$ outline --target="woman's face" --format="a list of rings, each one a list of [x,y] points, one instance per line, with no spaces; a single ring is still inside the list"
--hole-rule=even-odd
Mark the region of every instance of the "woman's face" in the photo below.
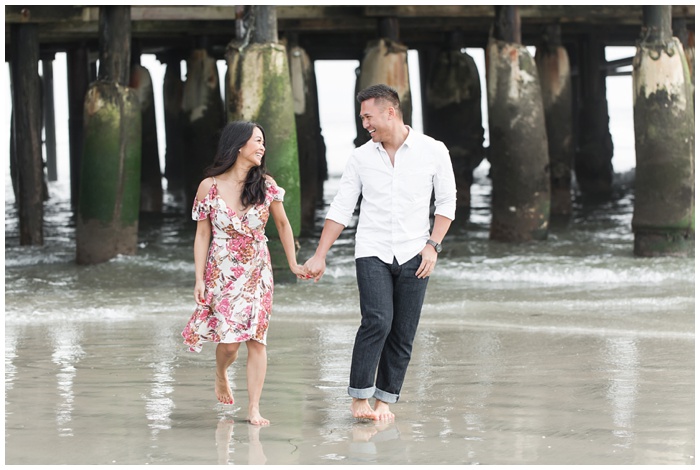
[[[260,166],[265,152],[265,145],[263,135],[261,131],[258,127],[254,127],[252,136],[240,150],[239,155],[239,159],[242,159],[241,163],[246,163],[252,166]]]

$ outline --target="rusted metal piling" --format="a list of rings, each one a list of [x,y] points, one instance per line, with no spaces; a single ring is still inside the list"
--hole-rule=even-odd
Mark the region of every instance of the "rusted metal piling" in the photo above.
[[[39,55],[38,26],[34,24],[13,24],[10,32],[12,39],[11,55],[12,59],[11,72],[13,104],[13,137],[14,154],[17,159],[17,179],[20,238],[20,245],[43,245],[43,165],[41,146],[41,91],[38,70]]]
[[[106,261],[120,254],[135,254],[137,246],[140,185],[141,151],[141,115],[139,101],[135,91],[128,87],[130,64],[130,7],[111,6],[100,8],[100,66],[99,79],[90,86],[85,99],[85,129],[80,181],[80,194],[76,235],[78,264],[93,264]]]
[[[671,6],[644,6],[644,25],[634,62],[634,111],[635,143],[637,160],[635,188],[635,204],[632,225],[635,237],[634,253],[639,256],[685,255],[694,252],[694,119],[691,77],[680,41],[671,35]]]
[[[424,130],[426,134],[443,142],[449,150],[455,175],[457,190],[457,204],[455,222],[461,226],[469,221],[471,201],[470,192],[473,181],[473,170],[480,164],[484,157],[484,131],[482,123],[481,96],[481,87],[479,74],[474,59],[454,44],[447,44],[443,49],[421,54],[421,66],[425,71],[424,78],[427,82],[424,86],[423,114]]]
[[[487,50],[487,75],[489,122],[491,147],[490,155],[492,186],[492,215],[490,239],[509,242],[540,240],[547,238],[550,210],[550,182],[548,148],[540,84],[534,60],[525,47],[520,44],[520,22],[516,7],[496,7],[496,23]]]
[[[561,42],[561,29],[559,25],[552,25],[545,28],[540,44],[538,45],[535,59],[542,91],[542,97],[544,109],[550,166],[551,204],[551,216],[569,216],[572,211],[572,193],[571,180],[574,151],[573,140],[573,118],[571,76],[568,54]]]
[[[266,131],[266,160],[268,169],[278,184],[285,189],[284,207],[295,236],[299,237],[301,221],[301,201],[299,181],[299,163],[296,126],[291,82],[286,49],[278,40],[274,7],[254,6],[253,11],[253,25],[250,43],[242,46],[239,41],[232,42],[227,51],[228,74],[226,110],[229,121],[242,120],[258,122]],[[268,243],[276,282],[295,282],[296,278],[290,271],[275,224],[267,224]]]

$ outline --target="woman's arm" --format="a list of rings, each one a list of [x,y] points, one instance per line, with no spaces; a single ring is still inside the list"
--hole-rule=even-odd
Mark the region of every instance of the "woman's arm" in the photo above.
[[[211,224],[208,218],[197,222],[197,229],[194,244],[195,283],[194,295],[196,303],[200,304],[204,303],[204,290],[205,285],[204,280],[206,261],[211,240]]]
[[[270,206],[270,212],[273,218],[291,271],[299,277],[306,278],[306,273],[302,266],[297,263],[296,252],[296,246],[293,231],[281,201],[273,201]]]
[[[204,279],[206,264],[212,233],[211,223],[208,218],[197,222],[197,226],[194,243],[195,284],[194,293],[195,301],[199,304],[204,304],[204,296],[205,284]],[[212,185],[213,181],[210,177],[201,182],[197,192],[197,199],[202,200],[206,197]]]

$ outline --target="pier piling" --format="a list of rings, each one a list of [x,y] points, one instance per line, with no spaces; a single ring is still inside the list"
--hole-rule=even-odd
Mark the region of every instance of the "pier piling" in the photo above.
[[[480,164],[484,157],[484,129],[482,123],[481,98],[481,85],[477,67],[472,57],[462,51],[455,45],[447,46],[438,51],[421,54],[421,68],[425,69],[423,76],[426,80],[423,104],[423,126],[426,134],[444,143],[449,151],[455,176],[457,189],[457,203],[455,221],[459,226],[469,222],[471,199],[470,191],[473,180],[473,170]]]
[[[140,201],[140,212],[162,213],[163,199],[162,176],[160,165],[159,151],[154,101],[153,86],[149,70],[140,64],[140,54],[134,54],[135,61],[131,67],[131,74],[130,87],[135,90],[140,103],[142,128],[141,147],[141,178]]]
[[[543,239],[547,237],[550,212],[550,182],[548,148],[540,84],[534,59],[520,41],[520,28],[517,7],[496,7],[497,20],[487,48],[487,75],[490,140],[490,155],[492,187],[492,218],[490,230],[490,239],[499,241],[513,242]]]
[[[297,45],[290,43],[288,51],[288,60],[292,88],[298,148],[301,197],[301,223],[300,234],[309,236],[314,230],[316,204],[323,199],[323,181],[319,176],[320,165],[319,160],[325,159],[325,144],[321,132],[316,82],[313,64],[305,50]]]
[[[574,158],[574,168],[579,190],[589,200],[609,200],[612,194],[613,172],[612,160],[613,154],[613,143],[609,128],[609,117],[606,93],[605,47],[592,33],[582,37],[578,44],[579,87],[580,93],[579,97],[578,148]]]
[[[635,202],[632,226],[634,233],[634,253],[638,256],[686,255],[694,252],[694,115],[690,72],[679,40],[673,37],[671,31],[671,6],[644,6],[644,25],[635,58],[633,74],[635,143],[637,160],[635,187]]]
[[[568,54],[561,42],[561,30],[559,25],[552,25],[545,28],[535,56],[542,93],[550,166],[551,202],[551,216],[570,216],[572,211],[572,194],[571,181],[574,149],[573,144],[573,118],[571,76]]]
[[[279,186],[285,189],[284,207],[296,239],[299,235],[301,223],[301,203],[298,148],[293,96],[286,47],[277,41],[276,16],[275,6],[253,6],[254,30],[263,25],[252,37],[250,43],[242,46],[238,40],[230,42],[226,54],[228,66],[227,99],[226,107],[228,121],[241,120],[257,122],[266,130],[266,158],[267,168]],[[297,278],[290,272],[275,224],[269,223],[266,229],[274,274],[276,282],[294,283]]]
[[[80,179],[80,194],[76,235],[78,264],[94,264],[106,261],[120,254],[135,254],[137,247],[141,159],[141,115],[139,101],[135,91],[127,86],[130,66],[130,7],[118,6],[100,7],[100,68],[98,80],[90,85],[85,101],[85,120],[84,143]]]
[[[43,191],[44,177],[41,144],[41,89],[38,71],[39,53],[38,28],[37,24],[13,24],[10,33],[12,38],[11,59],[11,77],[13,94],[12,119],[14,154],[17,160],[17,179],[20,238],[20,245],[43,245]]]

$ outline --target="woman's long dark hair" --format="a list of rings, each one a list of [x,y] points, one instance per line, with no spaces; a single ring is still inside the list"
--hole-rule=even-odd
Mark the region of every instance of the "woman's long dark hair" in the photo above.
[[[265,142],[265,133],[263,127],[253,122],[235,121],[229,123],[222,129],[214,162],[203,171],[206,177],[221,175],[231,168],[237,160],[240,150],[252,136],[256,127],[260,130]],[[266,176],[268,172],[266,168],[266,155],[263,155],[260,165],[249,169],[241,196],[241,202],[245,207],[256,204],[261,204],[265,201],[266,193]]]

